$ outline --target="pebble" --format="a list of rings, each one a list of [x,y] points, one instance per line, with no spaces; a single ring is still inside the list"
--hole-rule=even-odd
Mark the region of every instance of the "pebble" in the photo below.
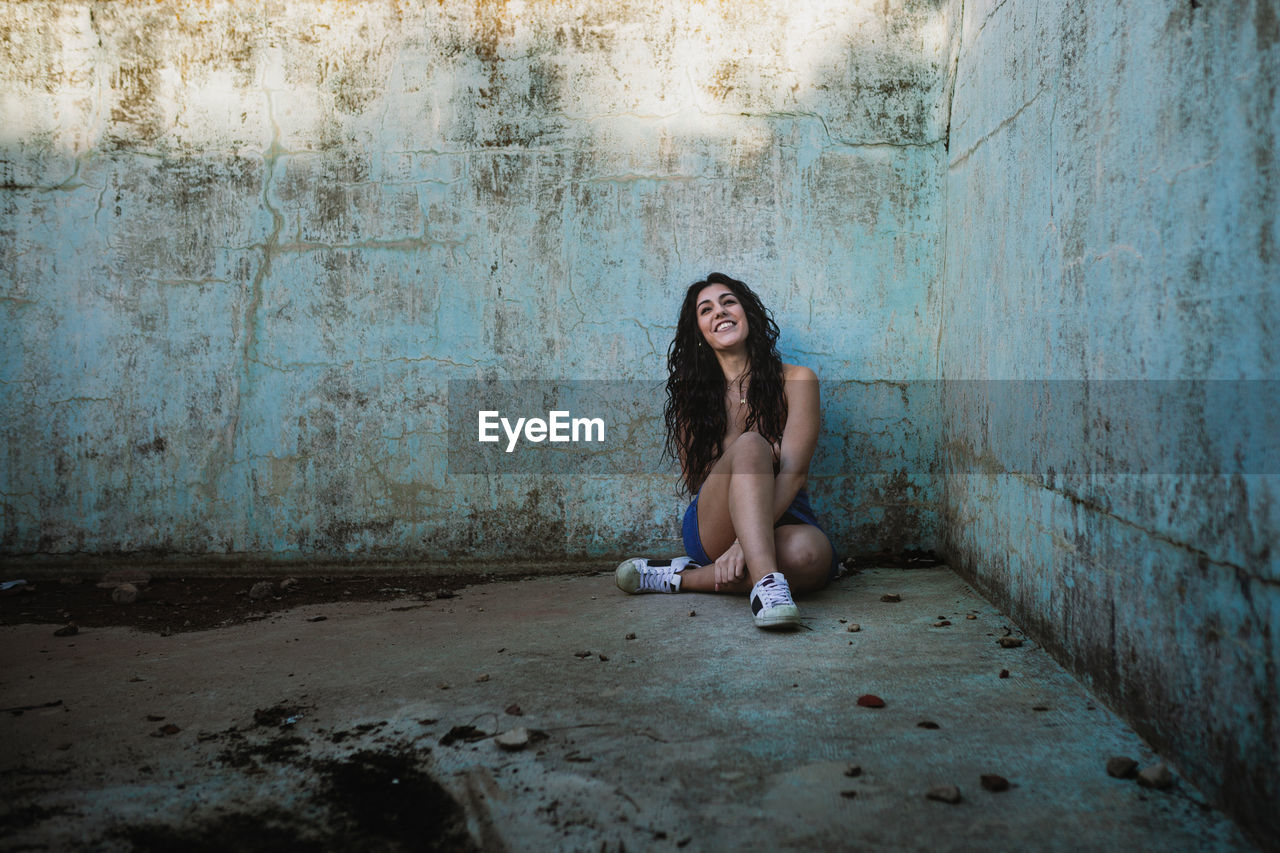
[[[602,654],[598,654],[598,657],[601,662],[607,662],[609,659],[606,655]]]
[[[870,708],[881,708],[885,707],[885,701],[881,698],[872,694],[866,694],[859,697],[857,701],[858,706]]]
[[[999,638],[998,642],[1001,647],[1006,648],[1014,648],[1021,647],[1024,641],[1020,638],[1009,636]]]
[[[1009,670],[1003,668],[1000,672],[998,678],[1005,679],[1009,678],[1010,674]]]
[[[855,623],[852,623],[847,626],[846,631],[849,632],[859,632],[861,629],[859,624]]]
[[[1126,779],[1131,778],[1136,774],[1137,768],[1137,762],[1131,758],[1124,756],[1113,756],[1106,761],[1106,771],[1108,775],[1114,778]]]
[[[274,584],[269,581],[262,581],[252,585],[248,594],[250,599],[259,600],[272,596],[275,590]]]
[[[635,640],[637,635],[633,632],[625,635],[625,640]]]
[[[992,792],[1003,792],[1009,790],[1010,784],[1006,778],[997,774],[982,774],[980,778],[982,787],[986,790]]]
[[[862,769],[860,765],[851,765],[843,772],[846,777],[854,778],[859,777],[862,773]]]
[[[882,602],[893,603],[902,602],[902,595],[898,593],[888,593],[882,595],[880,599]]]
[[[122,583],[114,588],[111,595],[112,599],[116,604],[125,605],[134,603],[138,597],[138,591],[137,587],[130,583]]]
[[[514,716],[523,716],[523,712],[521,708],[518,704],[513,703],[504,710],[506,714]]]
[[[929,730],[936,730],[940,728],[939,724],[930,720],[925,720],[917,723],[917,727]]]
[[[959,790],[956,786],[940,786],[929,790],[926,794],[926,798],[932,800],[952,804],[958,804],[961,800],[961,794]]]
[[[588,650],[584,650],[573,653],[575,657],[582,659],[592,656],[592,652]]]
[[[290,577],[285,579],[280,582],[280,592],[287,592],[291,591],[299,586],[299,581],[295,578]]]
[[[944,627],[949,627],[952,623],[948,620],[943,620],[933,623],[933,627],[939,628]]]
[[[971,620],[975,620],[977,619],[977,615],[973,614],[966,614],[966,619]]]
[[[690,610],[688,616],[692,617],[696,616],[696,610]]]
[[[495,743],[504,750],[513,751],[520,750],[526,747],[530,741],[530,735],[528,729],[524,727],[518,727],[504,732],[498,735],[494,739]]]
[[[480,675],[475,679],[477,683],[488,682],[490,678],[489,674],[485,673]]]
[[[70,622],[65,625],[54,632],[54,636],[59,637],[73,636],[77,634],[79,630],[77,625],[73,622]]]
[[[1138,784],[1144,787],[1159,789],[1167,789],[1173,785],[1173,777],[1171,772],[1165,764],[1159,763],[1139,772],[1137,776]]]

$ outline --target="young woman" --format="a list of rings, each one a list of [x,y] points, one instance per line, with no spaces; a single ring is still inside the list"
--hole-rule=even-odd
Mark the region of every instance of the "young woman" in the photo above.
[[[764,628],[794,628],[801,620],[791,593],[819,590],[831,579],[836,564],[833,548],[811,509],[804,487],[820,429],[819,382],[811,369],[783,363],[777,350],[778,327],[757,296],[744,283],[715,272],[687,289],[668,356],[667,401],[665,411],[667,452],[679,459],[685,488],[693,498],[683,517],[682,533],[687,556],[666,563],[637,558],[624,561],[615,572],[617,585],[628,593],[692,591],[749,594],[755,625]]]

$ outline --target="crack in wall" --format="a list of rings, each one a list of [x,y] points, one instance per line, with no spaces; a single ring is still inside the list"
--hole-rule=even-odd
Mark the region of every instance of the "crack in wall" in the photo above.
[[[271,90],[264,85],[263,89],[268,105],[267,111],[272,133],[271,140],[263,155],[265,173],[262,185],[261,202],[272,216],[272,228],[265,241],[258,247],[261,252],[261,260],[250,284],[249,295],[243,315],[241,361],[235,392],[228,405],[229,416],[221,431],[220,443],[210,451],[204,467],[207,475],[203,490],[211,501],[214,497],[219,475],[230,473],[235,463],[235,444],[245,398],[251,392],[257,343],[258,315],[262,303],[264,284],[271,271],[273,255],[286,219],[271,203],[271,193],[276,167],[284,155],[280,144],[280,129],[274,115],[274,104]]]

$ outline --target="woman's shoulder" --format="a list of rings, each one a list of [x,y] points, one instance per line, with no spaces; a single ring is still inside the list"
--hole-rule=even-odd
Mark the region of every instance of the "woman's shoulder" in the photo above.
[[[814,371],[805,366],[783,363],[783,381],[817,381],[817,376]]]

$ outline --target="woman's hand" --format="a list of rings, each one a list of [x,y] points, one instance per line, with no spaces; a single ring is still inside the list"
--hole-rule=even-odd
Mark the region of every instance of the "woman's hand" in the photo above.
[[[716,590],[719,591],[721,585],[727,585],[742,579],[746,574],[744,557],[742,547],[736,539],[733,543],[715,562],[715,578]]]

